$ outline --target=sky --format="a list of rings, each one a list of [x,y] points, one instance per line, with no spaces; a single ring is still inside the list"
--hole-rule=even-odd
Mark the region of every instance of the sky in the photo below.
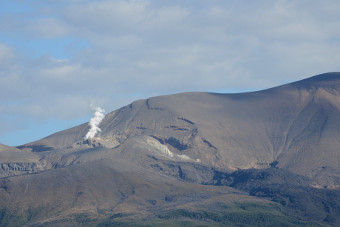
[[[94,111],[90,106],[102,107],[108,113],[139,99],[149,98],[153,96],[195,91],[232,93],[260,90],[306,78],[323,73],[340,71],[340,0],[237,0],[105,0],[0,0],[0,143],[13,146],[19,145],[37,140],[59,131],[87,122]]]

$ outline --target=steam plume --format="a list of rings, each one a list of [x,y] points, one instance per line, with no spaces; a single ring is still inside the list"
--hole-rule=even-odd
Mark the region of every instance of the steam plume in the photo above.
[[[106,110],[99,108],[101,107],[93,107],[91,104],[91,106],[95,111],[96,112],[92,115],[95,116],[89,120],[89,126],[91,127],[84,138],[85,139],[93,138],[94,137],[96,133],[101,131],[102,130],[98,127],[102,120],[104,119],[105,115],[103,114],[105,111]]]

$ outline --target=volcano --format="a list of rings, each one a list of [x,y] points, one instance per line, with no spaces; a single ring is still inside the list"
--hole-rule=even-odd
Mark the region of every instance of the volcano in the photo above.
[[[90,127],[86,123],[51,135],[43,139],[16,147],[0,145],[1,165],[1,206],[3,210],[2,223],[12,223],[11,215],[23,225],[42,226],[83,226],[84,222],[103,226],[121,222],[133,225],[133,221],[153,220],[153,224],[169,222],[173,224],[186,220],[198,225],[227,224],[204,214],[215,212],[225,215],[238,215],[239,211],[232,213],[226,212],[221,203],[234,207],[238,204],[260,204],[261,212],[286,222],[309,226],[340,224],[340,166],[340,140],[340,73],[326,73],[288,84],[260,91],[229,94],[194,92],[154,97],[138,101],[107,114],[99,126],[102,131],[92,139],[84,139]],[[253,215],[260,215],[258,210],[248,210]]]

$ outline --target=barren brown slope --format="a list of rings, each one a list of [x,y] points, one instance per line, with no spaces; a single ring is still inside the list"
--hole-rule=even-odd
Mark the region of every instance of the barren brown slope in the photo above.
[[[201,93],[183,93],[174,95],[154,97],[146,100],[140,100],[108,114],[101,124],[100,144],[112,148],[110,152],[115,154],[121,158],[138,163],[134,155],[129,155],[139,149],[138,145],[132,145],[130,141],[138,139],[143,146],[149,147],[144,149],[162,154],[164,159],[198,163],[209,166],[214,166],[230,170],[253,168],[266,168],[274,166],[288,170],[301,175],[312,177],[319,184],[325,186],[340,185],[339,157],[340,103],[340,73],[328,73],[309,78],[301,81],[257,92],[233,94]],[[80,126],[54,134],[39,141],[18,147],[22,149],[30,147],[34,151],[43,151],[50,150],[50,154],[61,149],[67,153],[73,150],[65,151],[65,147],[81,143],[88,128],[85,124]],[[143,165],[147,165],[147,160],[142,159]]]

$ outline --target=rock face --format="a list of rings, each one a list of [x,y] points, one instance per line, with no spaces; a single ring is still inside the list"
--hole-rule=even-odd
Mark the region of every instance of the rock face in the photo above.
[[[89,129],[89,125],[85,124],[59,132],[37,141],[13,148],[0,144],[0,177],[2,177],[0,192],[3,204],[13,200],[12,209],[22,197],[25,204],[21,207],[39,206],[44,207],[48,205],[51,212],[104,209],[134,212],[144,209],[159,209],[169,206],[181,206],[192,207],[194,203],[220,195],[222,201],[253,200],[227,185],[252,192],[251,187],[262,188],[255,181],[262,178],[262,174],[270,176],[264,183],[279,192],[279,183],[286,184],[287,179],[298,179],[299,187],[304,189],[308,187],[336,189],[340,184],[340,142],[339,138],[340,126],[340,73],[327,73],[296,82],[265,90],[255,92],[232,94],[204,93],[184,93],[139,100],[108,114],[100,124],[101,134],[91,139],[83,139]],[[187,201],[171,203],[173,196],[183,198],[198,192],[196,186],[205,195],[199,198],[195,197]],[[257,170],[253,183],[243,177],[252,176],[253,172],[242,172]],[[215,191],[206,184],[224,186],[222,190]],[[324,211],[320,217],[326,218],[328,211]],[[37,198],[40,202],[32,206]]]
[[[1,144],[0,145],[0,177],[6,177],[19,175],[39,172],[44,170],[42,165],[39,160],[39,157],[33,153],[29,152],[25,152],[15,148]]]

